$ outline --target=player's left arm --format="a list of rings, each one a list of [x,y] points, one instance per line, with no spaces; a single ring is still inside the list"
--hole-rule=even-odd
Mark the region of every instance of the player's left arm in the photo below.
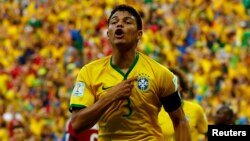
[[[173,125],[175,132],[175,140],[178,141],[191,141],[191,136],[188,122],[185,117],[184,111],[183,111],[182,107],[180,107],[176,110],[171,112],[169,112],[169,115],[173,123]]]
[[[178,141],[191,141],[191,139],[190,128],[184,112],[182,106],[182,99],[178,91],[178,86],[177,77],[172,73],[168,70],[166,70],[162,75],[159,82],[160,82],[160,92],[161,90],[160,100],[166,112],[168,112],[171,119],[172,120],[175,133],[175,140]]]
[[[175,92],[166,97],[161,97],[160,99],[163,105],[166,112],[168,112],[173,124],[174,129],[175,133],[175,140],[178,141],[190,141],[191,139],[191,137],[189,125],[184,113],[183,109],[181,105],[182,105],[182,101],[180,96],[178,92],[178,91]]]

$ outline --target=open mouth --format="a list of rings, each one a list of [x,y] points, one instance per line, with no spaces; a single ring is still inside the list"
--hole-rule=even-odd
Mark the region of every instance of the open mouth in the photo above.
[[[115,32],[115,37],[118,38],[123,38],[124,34],[124,31],[121,29],[116,29]]]

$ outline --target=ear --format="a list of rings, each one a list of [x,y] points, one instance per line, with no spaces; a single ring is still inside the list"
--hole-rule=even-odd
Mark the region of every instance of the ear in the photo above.
[[[109,39],[109,31],[107,31],[107,36]]]
[[[137,40],[139,41],[142,37],[143,33],[142,30],[139,30],[137,33]]]
[[[109,32],[107,30],[107,38],[109,41]]]

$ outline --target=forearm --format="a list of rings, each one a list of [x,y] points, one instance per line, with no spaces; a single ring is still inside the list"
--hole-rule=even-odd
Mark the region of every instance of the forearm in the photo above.
[[[71,123],[73,130],[77,132],[83,131],[88,129],[95,125],[100,118],[107,109],[112,102],[113,101],[106,97],[103,97],[103,98],[99,100],[94,104],[91,106],[81,110],[77,112],[73,112],[72,114]]]
[[[169,113],[171,120],[172,118],[173,125],[175,132],[175,140],[178,141],[191,141],[191,137],[189,124],[186,118],[183,110],[182,107],[179,107],[178,109],[174,111]]]
[[[191,137],[190,132],[189,125],[186,119],[184,119],[178,122],[179,123],[174,124],[175,136],[176,141],[191,141]]]
[[[78,111],[72,112],[72,115],[70,127],[72,127],[73,131],[78,132],[89,129],[90,128],[96,124],[97,122],[107,110],[107,109],[111,107],[109,106],[113,103],[120,100],[128,98],[131,94],[131,91],[133,87],[133,83],[131,83],[137,79],[136,78],[132,78],[125,80],[115,86],[108,91],[107,93],[100,97],[100,99],[95,103],[93,105]]]

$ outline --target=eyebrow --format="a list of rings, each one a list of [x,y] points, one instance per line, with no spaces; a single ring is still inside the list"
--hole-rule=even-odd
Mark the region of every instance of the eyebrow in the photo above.
[[[132,16],[127,16],[123,18],[126,19],[133,19],[131,20],[136,19]],[[119,17],[117,16],[113,16],[111,19],[111,20]]]

